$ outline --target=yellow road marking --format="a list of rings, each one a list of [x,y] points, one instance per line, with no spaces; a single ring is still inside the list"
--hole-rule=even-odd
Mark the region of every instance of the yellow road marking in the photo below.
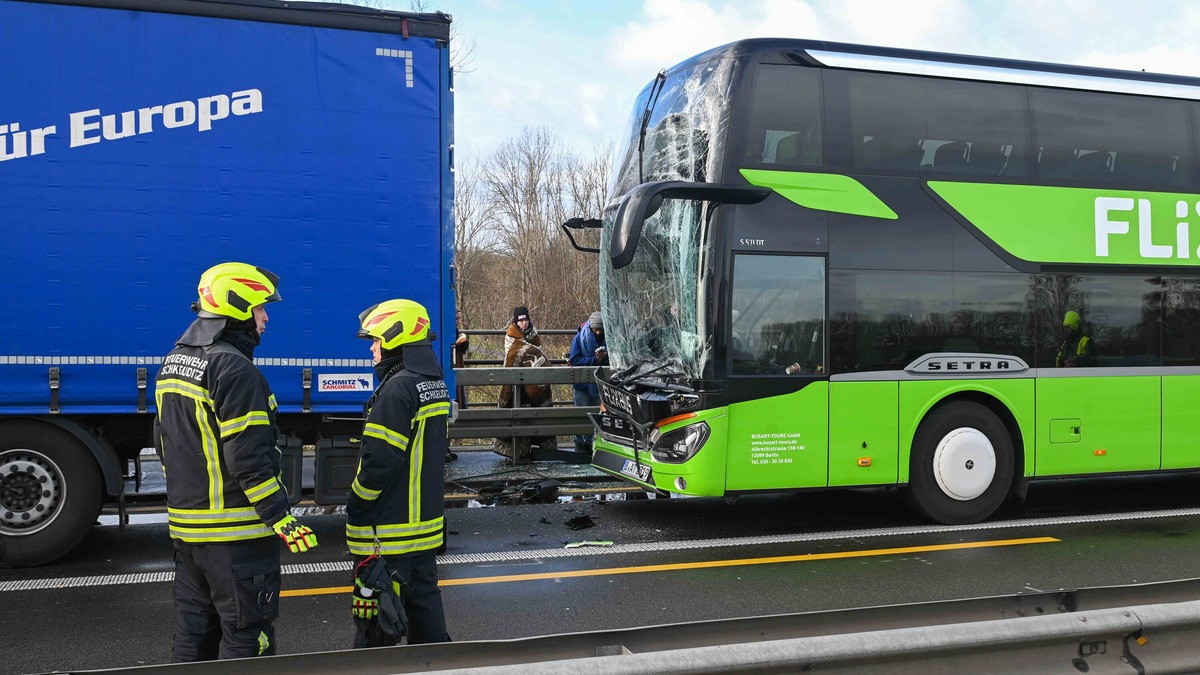
[[[438,585],[443,587],[495,583],[656,572],[812,561],[974,549],[1060,542],[1058,538],[1048,537],[1011,539],[878,549],[742,559],[733,559],[627,567],[496,576],[440,580]],[[286,597],[348,593],[352,592],[352,586],[288,590],[281,591],[281,596]]]

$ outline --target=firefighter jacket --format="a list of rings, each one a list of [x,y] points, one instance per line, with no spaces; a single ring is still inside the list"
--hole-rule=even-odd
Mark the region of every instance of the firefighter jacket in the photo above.
[[[402,357],[387,358],[376,367],[381,384],[365,408],[366,418],[356,477],[348,497],[346,537],[350,553],[357,555],[371,555],[375,552],[374,543],[378,538],[380,555],[414,554],[438,548],[443,543],[444,468],[448,445],[448,423],[451,406],[446,386],[431,346],[402,346]]]
[[[165,468],[170,537],[189,543],[231,542],[276,536],[271,526],[289,513],[289,503],[280,481],[280,454],[276,446],[276,402],[265,378],[251,361],[256,340],[240,332],[214,333],[213,327],[202,324],[224,319],[198,319],[164,359],[156,379],[155,399],[157,410],[155,441]],[[209,341],[203,347],[194,343]]]

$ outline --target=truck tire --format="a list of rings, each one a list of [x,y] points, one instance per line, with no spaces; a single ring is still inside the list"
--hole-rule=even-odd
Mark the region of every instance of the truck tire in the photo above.
[[[102,478],[96,462],[86,447],[71,434],[57,427],[29,420],[0,423],[0,535],[6,545],[4,557],[0,557],[0,568],[40,565],[61,557],[79,544],[95,523],[102,504]]]
[[[910,480],[907,494],[908,500],[917,512],[936,522],[944,524],[966,524],[980,522],[993,514],[1002,503],[1012,486],[1015,462],[1012,440],[1003,422],[985,406],[970,401],[957,401],[935,410],[921,423],[914,438],[910,460]]]

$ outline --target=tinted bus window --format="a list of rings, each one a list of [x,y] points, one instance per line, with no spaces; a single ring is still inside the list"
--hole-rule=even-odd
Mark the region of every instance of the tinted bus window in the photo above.
[[[834,270],[830,272],[831,351],[832,373],[902,369],[924,354],[936,352],[1001,354],[1020,357],[1030,364],[1033,355],[1031,297],[1032,277],[1021,274],[966,274],[962,273]]]
[[[929,172],[991,176],[1019,177],[1026,174],[1026,146],[1028,142],[1025,93],[1022,87],[960,81],[864,73],[849,73],[852,136],[855,166],[865,169],[879,169],[918,173]]]
[[[1039,337],[1037,361],[1038,368],[1050,368],[1070,365],[1067,361],[1074,357],[1085,356],[1074,365],[1081,367],[1135,367],[1160,365],[1159,330],[1161,287],[1156,279],[1122,276],[1042,275],[1036,280],[1035,301]],[[1077,347],[1073,355],[1070,346],[1078,346],[1078,336],[1070,335],[1071,323],[1079,323],[1076,329],[1093,344],[1081,355]]]
[[[757,71],[749,112],[749,123],[745,159],[749,162],[806,166],[820,165],[822,161],[821,93],[820,70],[798,66],[763,65]]]
[[[822,257],[740,255],[735,258],[733,288],[731,350],[734,374],[815,374],[824,372],[825,263]],[[789,369],[794,363],[800,370]]]
[[[1163,304],[1162,308],[1163,322],[1163,366],[1200,366],[1200,279],[1192,278],[1167,278],[1163,279]]]
[[[1089,92],[1030,88],[1039,179],[1102,183],[1142,183],[1160,185],[1184,185],[1190,182],[1192,155],[1186,102],[1181,101]]]

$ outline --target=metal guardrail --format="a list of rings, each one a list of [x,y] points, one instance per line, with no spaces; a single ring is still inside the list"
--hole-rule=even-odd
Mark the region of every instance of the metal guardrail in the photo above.
[[[586,414],[600,411],[598,407],[555,406],[551,407],[520,407],[522,385],[567,384],[594,382],[594,367],[549,367],[523,368],[467,368],[455,369],[456,385],[461,386],[481,386],[514,385],[514,408],[470,407],[460,410],[450,429],[450,438],[477,438],[498,437],[503,438],[588,435],[593,434],[593,427]]]
[[[703,622],[509,640],[407,646],[369,650],[330,652],[192,664],[177,664],[92,672],[168,673],[172,675],[267,675],[302,672],[307,675],[446,672],[533,675],[566,673],[604,675],[658,673],[876,672],[926,674],[987,672],[1090,673],[1194,673],[1200,670],[1200,600],[1200,579],[1181,581]]]

